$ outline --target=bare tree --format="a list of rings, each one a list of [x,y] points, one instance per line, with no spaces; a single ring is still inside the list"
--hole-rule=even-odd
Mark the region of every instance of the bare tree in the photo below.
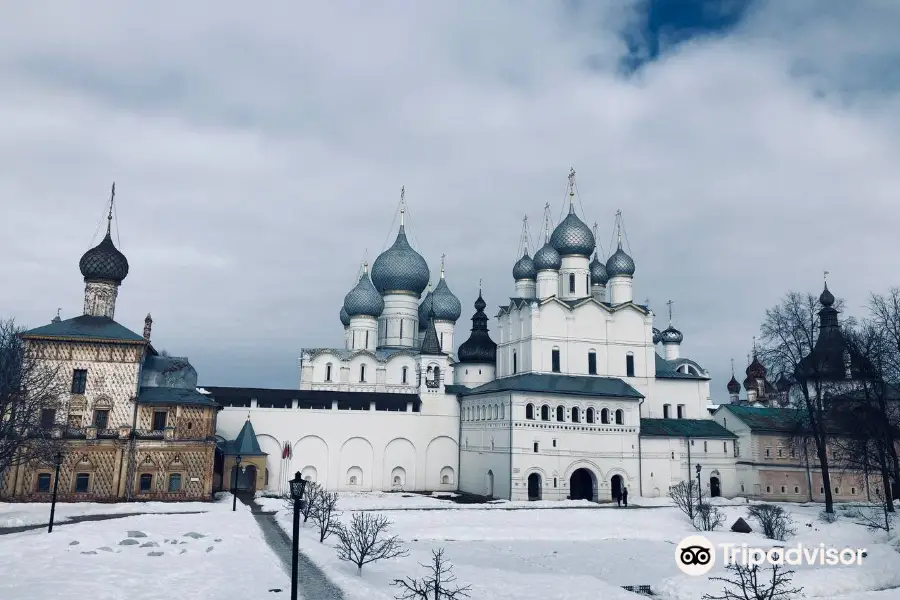
[[[322,544],[325,539],[335,532],[339,524],[338,518],[340,514],[336,509],[339,495],[335,492],[326,492],[320,488],[313,508],[311,514],[313,521],[319,530],[319,540]]]
[[[303,522],[306,523],[317,508],[325,489],[321,486],[314,482],[309,482],[307,485],[305,490],[306,500],[302,510],[303,516]]]
[[[698,530],[707,531],[713,531],[721,527],[725,519],[725,515],[716,507],[707,502],[700,502],[697,506],[695,516],[693,523]]]
[[[875,501],[866,506],[856,507],[847,512],[847,516],[855,519],[857,524],[865,526],[871,531],[877,531],[882,530],[890,534],[893,528],[893,521],[896,514],[890,509],[894,508],[888,504],[888,497],[878,488],[875,493]]]
[[[802,588],[790,588],[793,577],[794,571],[786,571],[779,565],[773,563],[771,576],[760,581],[759,564],[751,567],[736,563],[731,563],[725,568],[732,573],[730,577],[711,577],[709,581],[719,581],[726,584],[723,590],[723,595],[717,596],[706,594],[702,595],[702,600],[786,600],[802,592]]]
[[[698,487],[692,479],[688,481],[682,481],[675,485],[671,486],[667,494],[677,508],[687,515],[692,522],[697,513],[698,504],[700,504],[697,492]]]
[[[394,535],[388,537],[388,529],[392,524],[390,520],[383,515],[366,512],[357,512],[352,515],[351,524],[347,525],[341,524],[336,525],[335,532],[340,542],[336,547],[339,559],[351,562],[357,566],[360,576],[364,565],[380,560],[407,556],[408,552],[401,546],[402,542],[398,536]]]
[[[396,579],[391,583],[402,590],[394,597],[400,600],[459,600],[469,597],[470,586],[459,587],[456,583],[457,579],[453,571],[452,565],[444,559],[444,549],[432,550],[433,559],[430,565],[419,563],[428,570],[428,574],[420,579],[414,579],[410,577],[403,579]]]
[[[784,541],[795,533],[795,529],[793,526],[793,520],[789,513],[781,506],[768,504],[759,504],[748,507],[749,516],[756,520],[762,528],[765,536],[770,539]]]
[[[22,339],[21,334],[24,330],[10,320],[0,320],[0,473],[12,466],[33,461],[52,462],[56,453],[63,449],[62,437],[53,433],[56,420],[56,412],[60,407],[65,388],[59,377],[58,367],[37,357],[35,347]]]

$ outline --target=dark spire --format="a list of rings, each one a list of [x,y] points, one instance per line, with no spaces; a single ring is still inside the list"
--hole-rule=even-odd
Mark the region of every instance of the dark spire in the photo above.
[[[433,313],[430,318],[422,344],[421,350],[421,354],[426,355],[439,355],[443,354],[441,347],[440,342],[434,323]]]
[[[488,318],[484,311],[487,305],[482,296],[481,288],[479,290],[479,295],[474,304],[476,311],[472,318],[473,324],[470,337],[459,348],[457,355],[460,362],[466,363],[487,363],[494,364],[496,360],[496,344],[489,336],[487,323]]]
[[[840,327],[838,316],[838,310],[834,308],[835,298],[828,288],[826,281],[819,300],[822,307],[819,311],[819,332],[815,345],[810,353],[800,361],[795,376],[799,379],[816,379],[822,381],[832,381],[843,380],[847,378],[847,368],[845,364],[845,355],[849,349]],[[864,360],[854,353],[850,357],[850,371],[854,377],[859,376],[864,370]]]
[[[734,368],[734,360],[732,357],[731,361],[731,365],[732,375],[730,380],[727,385],[727,389],[730,394],[739,394],[741,386],[735,377]]]

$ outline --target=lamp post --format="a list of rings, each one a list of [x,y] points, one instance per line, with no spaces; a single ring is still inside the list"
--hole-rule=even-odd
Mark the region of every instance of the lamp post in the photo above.
[[[55,512],[55,508],[57,497],[60,469],[62,458],[61,452],[57,452],[55,456],[55,470],[54,485],[52,495],[51,510],[49,522],[48,533],[51,533],[53,528]]]
[[[698,485],[698,506],[702,503],[701,489],[701,470],[702,468],[700,464],[696,464],[696,469]]]
[[[237,489],[238,474],[241,466],[242,458],[239,454],[235,460],[233,483],[232,494],[233,492],[233,511],[236,511]]]
[[[297,471],[294,479],[290,481],[290,491],[293,502],[293,528],[292,551],[292,570],[291,593],[291,600],[297,600],[298,558],[298,544],[300,521],[301,504],[305,488],[307,482],[301,477],[301,473]]]

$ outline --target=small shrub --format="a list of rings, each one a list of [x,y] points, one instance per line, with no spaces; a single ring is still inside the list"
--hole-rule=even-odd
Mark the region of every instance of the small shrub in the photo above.
[[[822,522],[830,524],[836,522],[838,519],[838,514],[834,512],[830,513],[823,510],[819,513],[818,518]]]
[[[387,536],[391,521],[383,515],[364,512],[353,513],[350,525],[337,524],[335,531],[340,543],[336,546],[339,559],[347,561],[356,565],[360,576],[364,565],[380,560],[407,556],[408,552],[402,547],[402,542],[398,536]]]
[[[696,528],[703,531],[713,531],[721,527],[725,519],[725,515],[716,507],[708,503],[702,503],[697,506],[694,522]]]
[[[748,512],[749,516],[757,521],[762,528],[764,534],[767,538],[776,540],[783,541],[795,533],[791,516],[783,507],[769,504],[758,504],[748,508]]]

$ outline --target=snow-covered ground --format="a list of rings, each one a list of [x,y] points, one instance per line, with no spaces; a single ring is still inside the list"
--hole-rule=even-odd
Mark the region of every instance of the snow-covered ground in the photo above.
[[[175,503],[171,502],[137,502],[109,504],[111,503],[57,503],[54,518],[55,524],[67,521],[73,517],[114,514],[145,513],[199,512],[210,510],[210,503],[196,502]],[[0,503],[0,528],[48,524],[51,507],[51,503]]]
[[[389,585],[392,579],[425,574],[419,563],[429,563],[432,549],[444,548],[446,558],[453,564],[460,583],[472,585],[472,598],[547,600],[557,598],[571,600],[638,598],[620,586],[649,584],[660,598],[675,600],[699,599],[704,592],[720,594],[722,585],[708,578],[725,574],[720,564],[708,576],[692,577],[680,573],[675,562],[675,546],[685,537],[697,533],[676,508],[658,506],[664,502],[634,498],[633,504],[658,505],[653,508],[622,509],[578,503],[566,503],[571,510],[541,510],[561,507],[555,502],[536,508],[535,503],[459,504],[446,500],[403,494],[355,494],[342,496],[339,507],[347,521],[354,510],[381,510],[393,521],[392,531],[404,540],[410,556],[366,565],[360,578],[354,566],[336,559],[334,536],[320,545],[311,522],[301,530],[301,549],[352,599],[392,599],[397,590]],[[883,535],[873,534],[843,516],[830,525],[817,521],[821,506],[784,505],[793,515],[798,534],[788,541],[817,547],[820,543],[841,548],[867,548],[868,554],[861,567],[834,566],[796,567],[795,585],[805,589],[802,597],[841,600],[897,600],[900,592],[900,556]],[[725,531],[705,535],[714,543],[733,542],[771,548],[773,542],[756,533],[744,535],[728,532],[728,526],[741,515],[755,528],[756,523],[747,518],[745,502],[720,501],[721,509],[727,516]],[[278,521],[289,532],[291,516],[280,499],[261,498],[257,501],[269,510],[279,510]]]
[[[158,600],[164,598],[189,598],[193,600],[283,598],[289,596],[289,582],[276,555],[268,548],[249,509],[239,504],[237,512],[231,512],[231,502],[202,503],[207,512],[202,514],[155,514],[127,517],[107,521],[67,524],[48,534],[45,529],[0,535],[0,597],[4,600],[48,600],[60,598],[90,598],[94,600]],[[281,594],[268,593],[272,588],[282,588]],[[186,505],[170,505],[176,508],[186,509]],[[105,505],[106,509],[118,507]]]

